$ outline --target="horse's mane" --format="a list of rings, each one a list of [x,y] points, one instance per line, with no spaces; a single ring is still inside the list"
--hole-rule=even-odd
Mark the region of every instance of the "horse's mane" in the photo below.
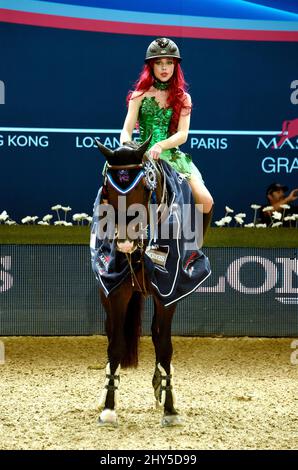
[[[125,146],[129,147],[133,149],[135,149],[139,148],[141,144],[135,141],[130,141],[132,140],[128,141],[127,141],[123,143],[123,146]]]

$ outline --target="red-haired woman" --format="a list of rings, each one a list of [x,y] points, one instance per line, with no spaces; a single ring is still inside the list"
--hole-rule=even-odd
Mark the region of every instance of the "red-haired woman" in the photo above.
[[[180,64],[181,60],[179,49],[171,39],[165,38],[157,38],[149,46],[146,53],[145,64],[133,92],[128,93],[128,110],[120,138],[121,143],[131,140],[133,131],[136,125],[139,127],[141,142],[145,141],[152,133],[149,154],[153,159],[163,158],[178,172],[184,174],[189,181],[196,204],[203,204],[203,233],[205,233],[212,217],[213,199],[203,182],[201,174],[192,161],[190,156],[179,150],[178,146],[186,142],[190,124],[190,117],[192,105],[190,96],[186,91],[186,85]]]

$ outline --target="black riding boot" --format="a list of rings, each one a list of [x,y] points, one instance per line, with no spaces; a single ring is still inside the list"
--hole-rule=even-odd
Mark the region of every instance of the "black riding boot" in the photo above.
[[[203,241],[205,238],[205,234],[206,236],[207,231],[212,219],[213,214],[214,204],[211,209],[208,213],[203,213]]]
[[[209,225],[210,225],[213,213],[213,205],[211,209],[208,213],[200,213],[199,216],[200,223],[199,224],[199,231],[196,238],[197,245],[199,249],[201,248],[204,242],[205,238]]]

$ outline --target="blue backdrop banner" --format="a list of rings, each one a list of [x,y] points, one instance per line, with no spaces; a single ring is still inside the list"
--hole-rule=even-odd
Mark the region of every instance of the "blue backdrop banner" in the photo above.
[[[18,223],[26,215],[42,217],[56,204],[69,205],[76,212],[92,213],[92,205],[101,182],[102,158],[92,142],[95,136],[112,149],[118,146],[120,132],[126,113],[125,97],[140,73],[148,44],[157,36],[172,36],[179,46],[183,59],[182,63],[193,102],[191,128],[188,140],[182,149],[191,154],[215,200],[215,220],[223,216],[225,205],[247,214],[246,222],[251,222],[253,215],[250,205],[266,203],[265,190],[270,183],[278,181],[292,189],[297,187],[298,163],[298,11],[297,2],[273,0],[248,2],[237,0],[151,2],[94,0],[84,1],[30,1],[0,0],[0,36],[1,52],[0,75],[0,160],[1,164],[0,213],[4,210]],[[286,132],[281,142],[282,129]]]

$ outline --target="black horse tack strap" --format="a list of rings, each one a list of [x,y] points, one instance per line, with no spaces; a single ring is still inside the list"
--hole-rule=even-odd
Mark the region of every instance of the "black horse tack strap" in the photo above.
[[[183,231],[182,227],[191,227],[193,223],[192,212],[184,210],[187,206],[195,210],[192,194],[188,182],[183,178],[166,162],[161,160],[166,180],[167,198],[170,203],[167,217],[161,222],[168,225],[169,237],[164,239],[162,230],[158,230],[158,224],[150,228],[150,236],[145,253],[139,247],[131,255],[131,264],[136,268],[142,256],[144,256],[144,265],[146,275],[161,302],[166,306],[178,301],[192,292],[211,274],[209,261],[202,251],[196,248],[195,244],[190,244]],[[98,208],[100,204],[101,192],[100,188],[95,202],[90,241],[92,268],[101,288],[107,296],[118,287],[127,276],[131,275],[131,270],[126,255],[117,250],[116,241],[106,238],[102,239],[98,238],[99,212]]]

